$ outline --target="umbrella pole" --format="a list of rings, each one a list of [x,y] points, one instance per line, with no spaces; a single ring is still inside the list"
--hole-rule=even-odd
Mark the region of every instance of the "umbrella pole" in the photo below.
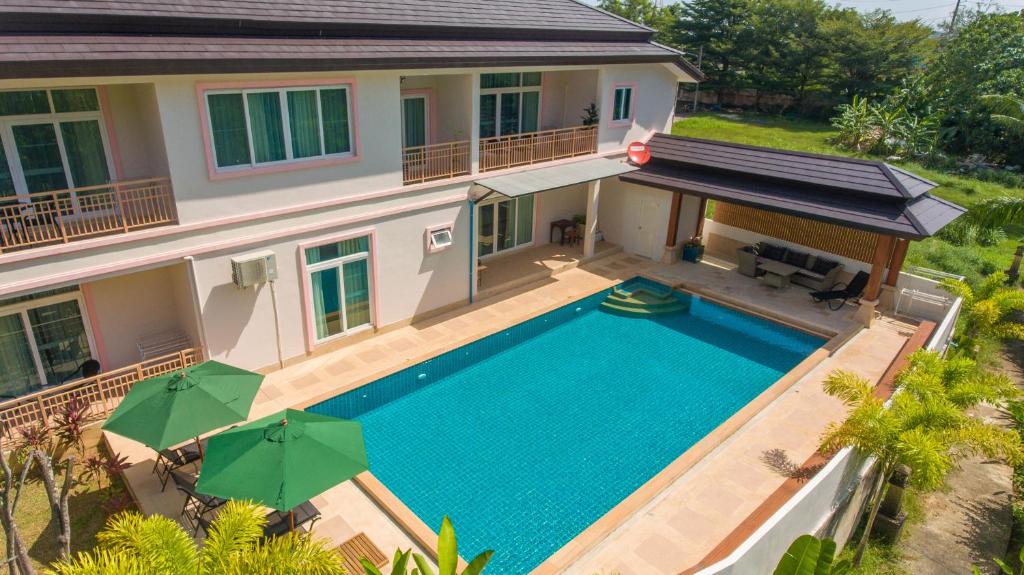
[[[199,437],[197,435],[195,439],[198,451],[200,460],[204,460],[204,451]]]
[[[289,514],[289,530],[290,532],[294,532],[294,511],[290,509]]]

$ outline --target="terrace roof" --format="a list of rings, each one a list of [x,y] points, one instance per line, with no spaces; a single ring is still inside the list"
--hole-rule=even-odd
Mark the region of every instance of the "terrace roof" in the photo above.
[[[959,206],[928,193],[936,184],[906,171],[881,162],[833,156],[811,154],[661,134],[657,134],[649,142],[652,160],[638,171],[619,177],[624,181],[797,216],[909,239],[919,239],[933,235],[967,210]]]
[[[604,158],[593,159],[481,179],[475,182],[481,193],[474,193],[474,200],[479,201],[495,193],[511,198],[524,196],[577,184],[598,180],[604,178],[628,173],[640,169],[623,161]]]

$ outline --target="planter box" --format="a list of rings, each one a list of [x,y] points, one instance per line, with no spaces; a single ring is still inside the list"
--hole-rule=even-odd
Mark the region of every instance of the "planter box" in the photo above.
[[[701,246],[683,246],[682,259],[685,261],[696,263],[700,262],[703,257],[705,248],[702,244]]]

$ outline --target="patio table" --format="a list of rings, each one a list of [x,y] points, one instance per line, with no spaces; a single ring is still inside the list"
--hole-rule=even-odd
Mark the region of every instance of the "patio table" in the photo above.
[[[779,289],[783,289],[789,287],[791,276],[801,269],[799,267],[773,260],[769,260],[758,264],[758,268],[766,272],[764,279],[765,283]]]

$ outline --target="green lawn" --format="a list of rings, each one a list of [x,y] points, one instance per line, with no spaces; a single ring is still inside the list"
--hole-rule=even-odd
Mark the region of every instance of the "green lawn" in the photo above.
[[[831,144],[836,132],[828,124],[758,115],[725,115],[704,114],[677,121],[673,128],[673,134],[800,151],[856,157],[867,157],[846,151]],[[916,265],[965,275],[975,281],[981,276],[1009,267],[1015,249],[1021,239],[1024,228],[1012,227],[1007,229],[1008,239],[994,246],[956,246],[936,238],[912,243],[906,266]],[[900,167],[936,182],[939,186],[933,191],[935,195],[969,208],[981,200],[1005,195],[1024,196],[1024,189],[1004,186],[999,184],[930,169],[913,162],[892,162]]]

